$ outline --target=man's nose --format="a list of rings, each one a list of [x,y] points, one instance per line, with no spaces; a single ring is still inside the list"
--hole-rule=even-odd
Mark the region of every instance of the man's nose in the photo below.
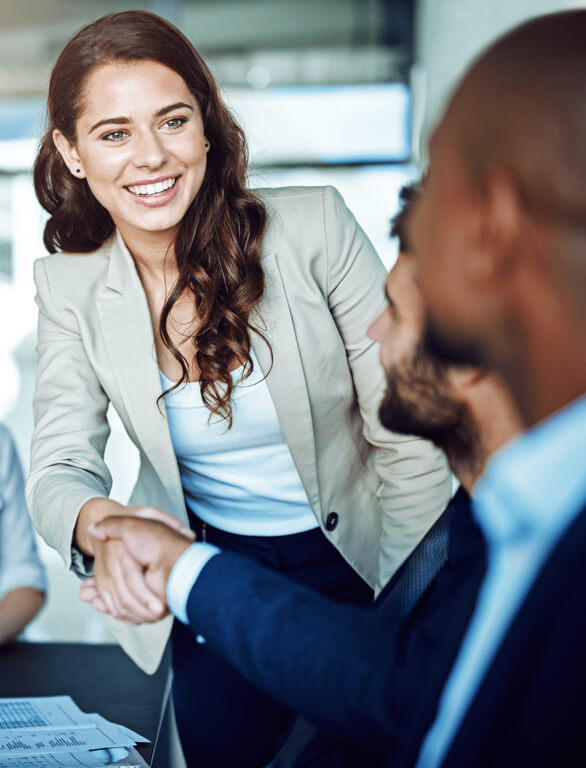
[[[375,342],[380,343],[383,341],[385,334],[387,325],[386,318],[386,314],[388,310],[384,310],[370,325],[367,330],[367,336]]]

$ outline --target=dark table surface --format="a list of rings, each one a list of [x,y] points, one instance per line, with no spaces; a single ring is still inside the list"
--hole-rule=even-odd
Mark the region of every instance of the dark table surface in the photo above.
[[[113,722],[127,726],[149,739],[151,743],[137,746],[137,750],[147,762],[151,762],[154,746],[162,718],[169,663],[167,656],[155,675],[149,676],[142,672],[117,645],[97,645],[58,643],[34,643],[17,642],[0,647],[0,698],[70,695],[83,712],[96,712]]]

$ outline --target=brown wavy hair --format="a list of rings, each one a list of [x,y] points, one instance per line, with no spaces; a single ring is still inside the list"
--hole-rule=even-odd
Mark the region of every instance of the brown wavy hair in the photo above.
[[[40,203],[50,214],[43,233],[47,251],[90,252],[99,248],[116,229],[109,213],[95,198],[85,180],[73,178],[53,143],[52,133],[57,128],[73,144],[76,136],[76,121],[83,108],[84,86],[89,75],[100,65],[153,59],[181,76],[198,103],[210,147],[203,184],[181,222],[174,244],[179,277],[166,298],[159,321],[159,336],[181,366],[182,375],[175,387],[188,380],[190,363],[171,341],[167,326],[170,313],[178,298],[188,289],[192,293],[199,323],[193,335],[194,361],[199,370],[202,399],[212,414],[219,414],[232,424],[231,394],[234,386],[229,366],[236,360],[244,362],[244,379],[252,372],[250,332],[255,332],[268,344],[263,332],[249,324],[250,315],[264,294],[265,282],[259,255],[267,218],[263,202],[245,187],[248,157],[244,134],[222,101],[215,79],[197,51],[180,31],[164,19],[150,12],[130,11],[106,15],[81,29],[65,46],[52,71],[48,93],[47,128],[34,165],[34,187]]]

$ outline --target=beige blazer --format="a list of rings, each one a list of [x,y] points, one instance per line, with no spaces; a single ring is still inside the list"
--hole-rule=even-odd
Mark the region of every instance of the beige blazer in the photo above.
[[[366,328],[385,305],[384,288],[385,268],[339,195],[333,188],[291,188],[259,191],[268,209],[269,221],[261,252],[267,291],[252,321],[265,330],[273,350],[273,367],[266,344],[252,334],[254,352],[264,373],[283,431],[315,516],[324,532],[352,566],[372,585],[380,587],[396,570],[444,508],[450,494],[450,477],[443,455],[423,440],[393,435],[380,426],[377,413],[385,383],[376,345],[366,338]],[[180,478],[165,414],[156,404],[161,388],[150,317],[145,295],[131,256],[117,234],[92,254],[54,254],[35,262],[35,276],[39,311],[37,380],[34,404],[35,423],[27,497],[35,525],[47,543],[58,550],[69,567],[83,575],[90,572],[91,564],[72,556],[72,537],[79,509],[87,499],[109,494],[112,479],[102,457],[109,432],[105,411],[112,402],[140,455],[140,470],[130,503],[154,505],[187,520]],[[171,619],[137,628],[107,617],[109,628],[140,667],[151,673],[157,667],[170,630]],[[325,529],[326,519],[335,511],[339,522],[332,532]]]

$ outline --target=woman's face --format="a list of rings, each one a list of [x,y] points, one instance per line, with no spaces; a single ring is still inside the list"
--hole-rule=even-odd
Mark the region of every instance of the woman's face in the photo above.
[[[76,140],[71,145],[59,131],[54,131],[54,141],[74,178],[85,178],[95,197],[110,214],[115,224],[127,242],[168,233],[173,238],[184,215],[200,189],[205,175],[208,146],[198,104],[180,75],[158,62],[148,60],[134,62],[105,64],[93,71],[87,80],[84,91],[84,106],[76,124]]]

